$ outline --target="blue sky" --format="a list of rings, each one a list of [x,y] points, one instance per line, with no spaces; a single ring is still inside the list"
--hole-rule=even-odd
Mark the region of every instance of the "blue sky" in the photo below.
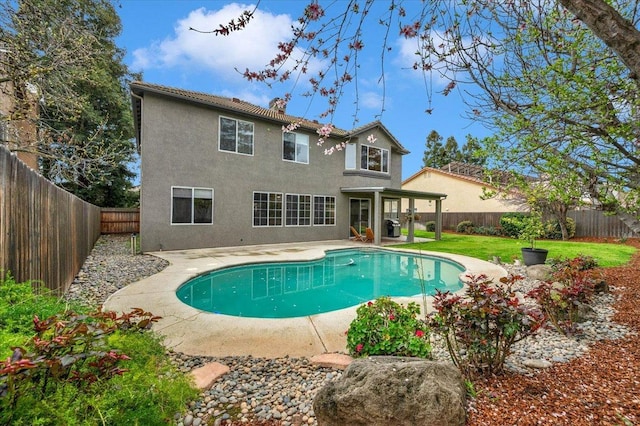
[[[239,15],[242,10],[253,9],[252,3],[236,3],[215,0],[203,1],[177,0],[123,0],[118,9],[124,30],[116,42],[127,51],[125,61],[133,71],[142,72],[144,82],[164,85],[242,99],[266,107],[270,99],[291,91],[294,97],[287,107],[287,113],[326,123],[327,119],[318,116],[326,107],[325,99],[317,97],[313,100],[297,95],[309,89],[302,79],[295,87],[291,81],[271,88],[261,83],[247,82],[235,69],[260,70],[277,52],[277,42],[289,40],[291,24],[301,13],[308,1],[262,0],[256,16],[247,29],[227,37],[221,37],[189,31],[189,27],[205,30],[211,30]],[[480,124],[464,119],[465,109],[460,90],[455,90],[446,97],[440,94],[446,83],[433,76],[431,104],[423,75],[411,69],[416,48],[414,42],[400,37],[395,29],[391,31],[389,43],[393,49],[386,53],[385,70],[386,88],[384,93],[379,79],[381,72],[381,27],[364,28],[364,50],[360,53],[358,78],[359,108],[355,108],[354,85],[349,86],[333,119],[333,125],[347,130],[354,127],[354,116],[357,110],[357,126],[379,119],[411,153],[403,157],[403,180],[421,169],[426,136],[434,129],[445,139],[453,135],[461,146],[467,134],[479,137],[488,136],[488,131]],[[379,0],[380,10],[373,10],[371,16],[384,13],[387,2]],[[420,2],[409,1],[404,4],[420,6]],[[337,1],[333,5],[338,8],[346,2]],[[385,110],[380,117],[383,97]],[[430,106],[433,110],[432,115],[425,112]]]

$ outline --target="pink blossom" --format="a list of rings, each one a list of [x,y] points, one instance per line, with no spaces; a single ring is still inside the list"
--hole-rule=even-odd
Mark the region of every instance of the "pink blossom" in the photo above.
[[[283,110],[285,109],[287,105],[287,101],[284,99],[280,98],[275,101],[275,105],[279,110]]]
[[[334,128],[334,126],[330,123],[328,124],[326,124],[317,130],[317,133],[322,137],[329,137]]]
[[[358,353],[362,351],[363,347],[363,343],[362,345],[361,343],[357,345],[355,349],[356,349],[356,353],[357,351]]]
[[[424,336],[425,333],[421,330],[416,330],[415,335],[415,336],[420,338]]]
[[[394,314],[390,314],[389,316],[389,320],[392,321],[395,319],[395,315]]]
[[[355,50],[362,50],[364,46],[363,42],[360,40],[353,41],[355,42],[349,44],[349,48]]]
[[[316,2],[313,2],[307,6],[306,11],[305,9],[305,14],[309,20],[314,21],[315,21],[321,18],[325,13],[321,6]]]
[[[418,29],[420,28],[420,22],[416,21],[411,25],[405,25],[405,26],[401,28],[400,33],[402,36],[403,34],[405,38],[412,38],[416,37],[418,33]]]
[[[295,122],[291,123],[286,126],[282,126],[282,131],[283,133],[292,132],[296,130],[300,125],[300,122]]]

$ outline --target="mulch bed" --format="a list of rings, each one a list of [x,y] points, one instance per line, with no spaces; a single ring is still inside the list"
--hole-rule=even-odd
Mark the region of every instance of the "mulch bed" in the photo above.
[[[621,296],[615,307],[617,311],[613,321],[629,326],[635,333],[623,339],[596,343],[587,354],[568,363],[555,365],[532,376],[509,374],[476,382],[476,389],[480,391],[467,420],[468,426],[492,425],[640,425],[640,333],[640,252],[635,254],[631,262],[623,267],[603,269],[602,274],[614,293]],[[628,240],[627,244],[640,248],[640,240]]]

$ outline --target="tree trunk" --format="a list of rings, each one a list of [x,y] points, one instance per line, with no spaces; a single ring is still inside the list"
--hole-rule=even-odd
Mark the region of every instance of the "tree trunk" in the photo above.
[[[632,23],[623,17],[613,8],[603,0],[558,0],[561,4],[585,24],[608,46],[616,53],[631,72],[631,78],[640,79],[640,31],[634,27]]]

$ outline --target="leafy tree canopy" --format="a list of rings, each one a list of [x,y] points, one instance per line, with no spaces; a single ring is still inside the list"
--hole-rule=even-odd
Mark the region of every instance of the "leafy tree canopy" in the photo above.
[[[460,148],[458,143],[453,136],[448,137],[444,145],[442,143],[442,137],[437,131],[433,130],[429,134],[426,139],[423,160],[424,167],[440,168],[454,162],[478,165],[484,165],[486,158],[485,158],[478,140],[470,135],[466,135],[466,143]]]
[[[89,202],[103,206],[118,206],[129,205],[135,202],[130,195],[132,173],[127,167],[135,153],[132,138],[133,129],[127,84],[134,77],[123,62],[124,52],[115,45],[115,38],[121,33],[121,22],[110,0],[17,0],[0,5],[0,39],[3,49],[0,59],[0,83],[4,97],[15,100],[5,113],[3,119],[8,132],[9,145],[12,149],[36,153],[40,159],[40,165],[43,175]],[[18,131],[26,127],[35,129],[35,137],[29,138]]]

